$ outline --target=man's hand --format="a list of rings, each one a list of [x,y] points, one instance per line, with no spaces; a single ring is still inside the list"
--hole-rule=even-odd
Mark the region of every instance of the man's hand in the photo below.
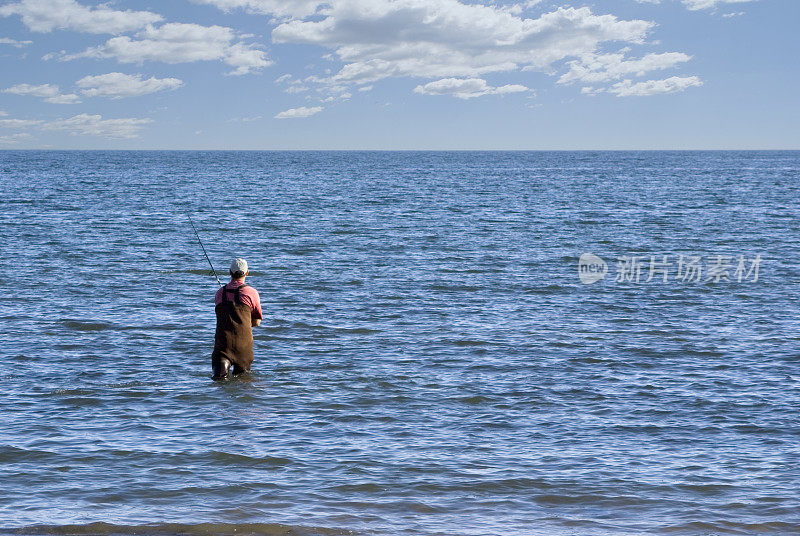
[[[261,320],[262,319],[251,319],[252,328],[253,327],[255,327],[260,326]]]

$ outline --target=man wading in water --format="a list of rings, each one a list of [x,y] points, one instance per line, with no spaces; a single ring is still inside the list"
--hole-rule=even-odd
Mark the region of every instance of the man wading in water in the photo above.
[[[217,291],[215,298],[215,309],[217,321],[215,337],[215,344],[212,356],[213,379],[218,380],[227,378],[232,365],[234,375],[249,371],[254,358],[252,327],[260,325],[263,315],[258,292],[252,287],[245,284],[245,279],[249,272],[247,263],[244,259],[238,258],[232,261],[230,268],[231,281]]]

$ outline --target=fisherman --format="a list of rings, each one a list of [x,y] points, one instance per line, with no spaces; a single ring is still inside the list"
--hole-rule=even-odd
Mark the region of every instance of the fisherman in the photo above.
[[[248,371],[254,359],[252,327],[260,325],[263,315],[258,292],[252,287],[245,284],[245,278],[249,273],[247,261],[241,258],[235,258],[230,265],[231,281],[217,291],[215,298],[215,309],[217,321],[214,347],[212,358],[213,379],[218,380],[227,378],[232,367],[233,376]]]

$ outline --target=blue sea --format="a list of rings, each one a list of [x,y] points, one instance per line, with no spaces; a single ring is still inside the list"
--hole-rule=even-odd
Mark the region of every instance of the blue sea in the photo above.
[[[800,534],[800,152],[110,152],[2,151],[0,155],[0,355],[3,363],[0,405],[0,534],[115,535],[476,535],[487,536]],[[250,262],[249,283],[260,292],[265,319],[254,331],[256,359],[251,373],[223,382],[211,381],[215,280],[189,222],[190,215],[217,271],[224,275],[233,256]]]

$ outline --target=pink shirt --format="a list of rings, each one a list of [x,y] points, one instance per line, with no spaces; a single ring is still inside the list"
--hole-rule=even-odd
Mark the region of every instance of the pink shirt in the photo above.
[[[243,303],[249,306],[252,311],[252,319],[263,319],[263,314],[260,302],[260,296],[256,289],[249,285],[240,291],[240,297]],[[215,305],[221,304],[222,300],[223,287],[218,290],[215,296]],[[234,289],[244,284],[240,281],[229,282],[225,287],[229,289]]]

